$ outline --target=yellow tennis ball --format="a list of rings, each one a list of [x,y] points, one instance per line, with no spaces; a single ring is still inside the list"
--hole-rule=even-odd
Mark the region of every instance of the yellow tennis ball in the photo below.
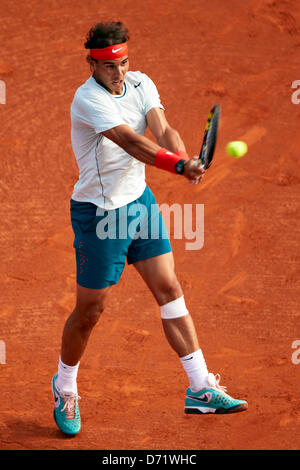
[[[231,156],[235,158],[239,158],[243,156],[247,153],[248,148],[246,143],[242,141],[232,141],[227,144],[226,149],[227,153]]]

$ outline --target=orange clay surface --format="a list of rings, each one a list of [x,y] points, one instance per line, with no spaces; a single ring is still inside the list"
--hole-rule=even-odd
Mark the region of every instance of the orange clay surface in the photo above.
[[[291,102],[293,81],[299,79],[300,30],[300,8],[298,0],[230,0],[230,7],[221,0],[119,1],[111,9],[111,2],[56,0],[46,2],[1,0],[1,29],[0,78],[6,85],[6,104],[0,104],[0,169],[1,271],[0,340],[6,344],[6,364],[0,364],[0,449],[300,449],[300,364],[292,363],[292,343],[300,337],[299,310],[299,188],[300,106]],[[178,359],[164,337],[157,305],[134,268],[126,266],[120,282],[113,290],[102,318],[93,332],[79,370],[78,380],[83,431],[74,439],[64,438],[52,419],[53,401],[50,386],[52,375],[56,372],[63,326],[75,303],[75,261],[72,244],[73,236],[69,218],[69,202],[77,175],[77,167],[71,148],[69,111],[74,92],[90,75],[83,44],[87,31],[96,21],[122,20],[130,30],[130,69],[146,72],[157,85],[169,121],[181,134],[190,155],[198,153],[208,112],[213,104],[221,103],[222,113],[219,138],[214,161],[201,184],[194,186],[182,178],[148,166],[147,180],[159,203],[205,204],[205,237],[203,249],[195,251],[185,251],[186,240],[172,240],[177,274],[183,288],[187,305],[193,317],[209,370],[222,375],[221,384],[227,385],[229,393],[249,401],[248,412],[223,416],[185,415],[183,411],[187,378]],[[230,140],[245,140],[249,148],[247,156],[235,160],[226,155],[225,146]]]

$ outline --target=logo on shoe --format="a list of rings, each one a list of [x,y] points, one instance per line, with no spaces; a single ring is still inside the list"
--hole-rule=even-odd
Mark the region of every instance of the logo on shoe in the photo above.
[[[55,389],[54,392],[55,406],[56,408],[59,407],[60,403],[60,398],[57,392],[56,391]]]
[[[204,403],[208,403],[210,402],[212,397],[211,393],[207,392],[209,393],[205,393],[199,396],[197,396],[187,395],[187,398],[193,399],[193,400]]]

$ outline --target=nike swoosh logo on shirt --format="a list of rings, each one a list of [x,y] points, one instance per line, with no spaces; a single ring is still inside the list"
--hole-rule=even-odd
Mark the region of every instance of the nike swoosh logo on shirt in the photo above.
[[[139,87],[141,83],[140,81],[138,84],[134,85],[135,88]]]

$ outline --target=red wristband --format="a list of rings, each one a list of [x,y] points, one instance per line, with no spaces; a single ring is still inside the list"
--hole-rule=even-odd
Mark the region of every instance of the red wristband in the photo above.
[[[182,159],[178,155],[163,148],[161,148],[157,153],[155,159],[155,165],[156,167],[173,173],[177,173],[175,167],[176,163]]]
[[[179,150],[176,152],[174,153],[180,157],[180,159],[183,159],[187,161],[189,160],[189,157],[187,153],[181,150]]]

